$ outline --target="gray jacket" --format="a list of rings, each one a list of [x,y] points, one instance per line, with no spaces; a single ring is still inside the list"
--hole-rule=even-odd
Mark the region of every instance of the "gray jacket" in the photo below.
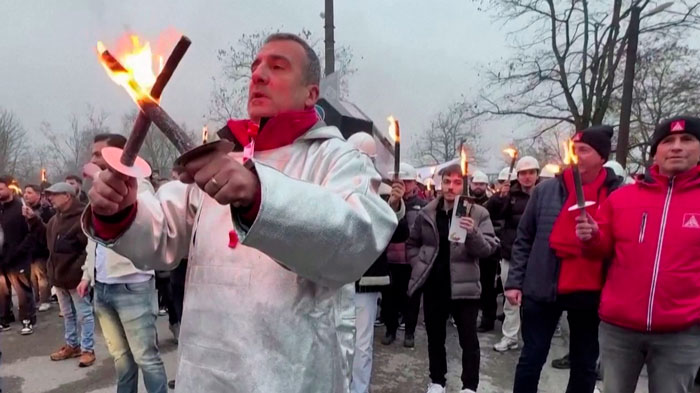
[[[567,191],[561,179],[559,177],[541,182],[533,191],[519,224],[516,239],[513,245],[508,278],[505,284],[505,289],[520,289],[524,296],[536,301],[545,302],[554,302],[556,298],[559,275],[560,261],[550,246],[550,237],[553,226],[559,215],[568,196]],[[603,186],[610,193],[622,185],[621,181],[611,170],[607,170],[607,177]]]
[[[485,258],[492,254],[498,247],[499,242],[496,236],[487,210],[483,206],[473,205],[470,216],[475,220],[477,228],[474,234],[468,236],[464,244],[451,242],[450,255],[450,263],[451,293],[452,299],[479,299],[481,292],[479,258]],[[406,251],[408,260],[412,267],[412,272],[408,291],[410,295],[423,286],[427,279],[438,255],[440,241],[436,221],[437,207],[440,199],[435,199],[421,210],[411,230],[411,234],[406,244]]]

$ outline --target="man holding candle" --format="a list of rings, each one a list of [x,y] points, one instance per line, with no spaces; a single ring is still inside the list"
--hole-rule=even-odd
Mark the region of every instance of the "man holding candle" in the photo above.
[[[354,284],[385,249],[397,225],[396,213],[376,194],[381,180],[369,157],[350,147],[337,129],[320,122],[314,109],[319,94],[320,62],[312,48],[299,36],[280,33],[268,37],[252,64],[248,106],[249,120],[231,121],[219,136],[234,141],[247,155],[244,167],[241,154],[215,151],[186,164],[180,180],[163,185],[156,196],[146,193],[137,194],[135,179],[125,179],[111,171],[103,171],[90,190],[91,205],[84,218],[85,228],[92,237],[126,256],[145,269],[171,269],[189,255],[186,294],[179,338],[180,361],[175,392],[250,392],[335,393],[348,392],[355,341]]]
[[[472,205],[468,208],[469,216],[460,217],[460,226],[467,231],[466,243],[451,243],[448,238],[455,202],[463,190],[462,168],[457,164],[443,169],[441,173],[443,195],[430,203],[419,213],[411,230],[411,234],[406,244],[406,254],[412,268],[409,290],[409,297],[422,288],[424,303],[424,313],[428,343],[430,383],[427,393],[445,393],[447,363],[445,345],[447,319],[452,314],[456,323],[462,355],[462,393],[472,393],[477,391],[479,379],[480,349],[476,330],[481,288],[480,283],[479,259],[491,255],[497,248],[498,244],[488,212],[483,206]]]
[[[595,387],[598,352],[598,307],[603,281],[603,258],[593,257],[584,253],[575,232],[577,217],[581,217],[581,210],[569,210],[573,206],[579,206],[577,195],[583,195],[584,200],[596,202],[587,210],[593,213],[621,183],[613,171],[603,168],[611,149],[612,126],[594,126],[576,133],[573,138],[574,152],[578,158],[578,167],[569,167],[559,177],[545,181],[534,189],[519,224],[516,239],[513,245],[511,264],[505,288],[508,303],[522,306],[522,332],[524,345],[516,370],[513,393],[536,393],[542,368],[549,352],[551,340],[562,312],[567,311],[570,330],[570,376],[566,393],[592,393]],[[576,180],[576,168],[580,174],[581,183]]]
[[[500,256],[501,260],[501,280],[504,285],[507,280],[513,245],[516,237],[518,225],[527,205],[531,193],[538,181],[538,176],[540,167],[538,162],[533,156],[524,156],[518,160],[515,169],[516,181],[508,181],[508,174],[512,172],[509,167],[504,168],[499,177],[504,176],[506,180],[501,186],[498,194],[492,196],[486,206],[489,211],[494,222],[499,222],[497,234],[501,242]],[[504,352],[519,348],[520,316],[520,306],[504,302],[504,320],[501,328],[503,336],[501,340],[492,347],[496,352]]]
[[[634,393],[642,366],[647,365],[650,393],[687,393],[700,366],[700,211],[698,207],[700,193],[700,118],[681,116],[660,122],[651,140],[651,154],[654,158],[654,164],[643,179],[612,194],[594,217],[589,215],[577,219],[576,234],[586,247],[586,251],[601,258],[612,258],[607,274],[600,304],[600,338],[604,376],[604,392]]]

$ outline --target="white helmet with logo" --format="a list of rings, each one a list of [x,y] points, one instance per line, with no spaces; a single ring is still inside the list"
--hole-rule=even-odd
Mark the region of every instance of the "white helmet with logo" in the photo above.
[[[366,154],[372,158],[375,158],[377,154],[377,150],[375,141],[372,135],[368,133],[364,132],[356,132],[348,138],[347,142],[360,151]]]
[[[534,169],[539,171],[540,167],[538,161],[534,157],[530,156],[524,156],[518,160],[516,165],[515,172],[518,173],[522,171],[530,170]]]
[[[400,162],[399,179],[402,180],[412,180],[416,181],[418,176],[417,171],[413,166],[407,163],[402,162],[401,164]]]
[[[489,182],[488,176],[483,172],[478,170],[473,173],[472,178],[472,183],[483,183],[488,184]]]
[[[513,173],[510,174],[510,180],[509,177],[509,173],[510,167],[504,167],[499,173],[497,180],[500,181],[507,181],[512,180],[516,178],[515,174]]]

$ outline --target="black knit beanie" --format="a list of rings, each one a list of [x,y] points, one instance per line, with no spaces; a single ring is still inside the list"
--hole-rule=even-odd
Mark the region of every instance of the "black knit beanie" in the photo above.
[[[612,126],[602,125],[596,125],[577,132],[573,137],[573,141],[585,143],[591,146],[604,160],[608,161],[611,150],[611,142],[614,132]]]
[[[677,116],[663,121],[656,127],[651,140],[651,156],[653,157],[660,142],[669,135],[676,133],[685,133],[693,135],[700,141],[700,118],[688,116]]]

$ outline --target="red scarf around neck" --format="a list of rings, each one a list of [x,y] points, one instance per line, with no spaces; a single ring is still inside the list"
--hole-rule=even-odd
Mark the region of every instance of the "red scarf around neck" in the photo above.
[[[583,255],[583,248],[575,233],[576,223],[576,217],[581,214],[580,210],[568,211],[569,207],[576,205],[577,201],[572,168],[568,168],[561,174],[568,196],[560,213],[553,226],[550,238],[550,246],[561,260],[561,264],[558,285],[558,292],[563,294],[580,291],[602,291],[603,281],[602,269],[603,267],[603,260],[593,260]],[[607,198],[608,192],[604,185],[607,175],[606,169],[602,169],[596,179],[591,183],[583,185],[584,196],[586,201],[593,201],[597,203],[585,210],[594,217],[599,207]]]
[[[285,146],[291,144],[299,137],[305,133],[319,121],[318,116],[314,108],[302,111],[282,113],[269,119],[264,125],[262,130],[259,130],[258,124],[247,119],[241,120],[230,119],[227,123],[228,128],[239,143],[244,147],[248,145],[252,139],[255,141],[255,151],[262,151],[269,150]]]

